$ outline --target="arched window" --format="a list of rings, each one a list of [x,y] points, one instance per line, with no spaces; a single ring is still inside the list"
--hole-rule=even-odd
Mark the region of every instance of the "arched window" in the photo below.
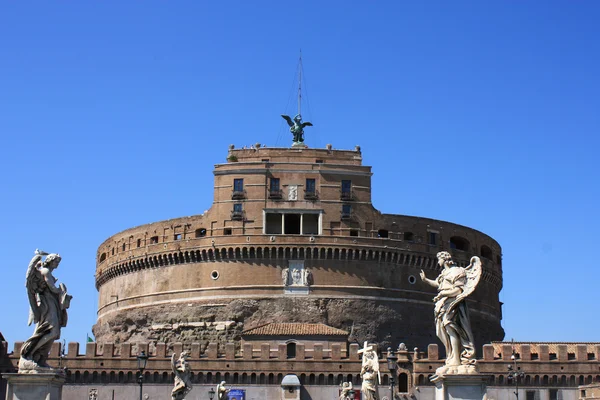
[[[450,248],[462,251],[469,251],[469,249],[470,245],[468,240],[462,237],[458,236],[454,236],[450,238]]]
[[[404,232],[403,237],[404,241],[410,241],[410,242],[414,241],[414,234],[411,232]]]
[[[100,263],[104,262],[106,258],[106,253],[102,253],[99,260]]]
[[[485,245],[482,245],[480,250],[480,254],[481,256],[490,260],[493,260],[493,256],[491,248]]]
[[[296,343],[294,342],[289,342],[286,347],[287,353],[287,358],[289,359],[296,358]]]

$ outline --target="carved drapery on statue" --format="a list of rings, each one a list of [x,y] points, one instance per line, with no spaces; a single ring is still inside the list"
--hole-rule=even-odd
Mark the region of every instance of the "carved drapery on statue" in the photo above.
[[[172,400],[184,400],[186,395],[192,390],[191,377],[191,369],[187,360],[189,357],[189,353],[185,351],[180,354],[179,359],[176,359],[176,353],[172,354],[171,362],[172,370],[175,376],[174,383],[174,387],[172,391]]]
[[[444,251],[437,254],[438,262],[443,269],[435,280],[427,279],[423,271],[419,274],[423,281],[438,290],[438,294],[433,299],[435,303],[434,309],[436,333],[446,350],[446,356],[445,365],[435,370],[438,376],[449,374],[465,374],[476,373],[475,364],[475,351],[474,342],[466,299],[475,289],[480,279],[482,273],[481,260],[476,256],[471,258],[470,265],[466,268],[458,267],[453,261],[450,253]]]
[[[36,323],[34,334],[22,345],[19,363],[19,373],[29,373],[48,372],[56,371],[47,364],[48,355],[54,341],[60,338],[60,330],[67,325],[67,312],[72,296],[68,294],[66,286],[62,283],[57,287],[57,280],[52,273],[59,265],[61,258],[58,254],[49,254],[42,251],[36,250],[34,255],[29,264],[26,275],[26,286],[30,307],[28,325]]]
[[[361,391],[364,400],[379,400],[378,386],[381,382],[378,357],[373,346],[369,346],[366,341],[363,348],[357,352],[362,355],[362,366],[360,375],[362,380]]]
[[[218,384],[216,388],[217,400],[227,400],[228,396],[229,389],[225,387],[226,383],[227,382],[223,381],[222,382]]]

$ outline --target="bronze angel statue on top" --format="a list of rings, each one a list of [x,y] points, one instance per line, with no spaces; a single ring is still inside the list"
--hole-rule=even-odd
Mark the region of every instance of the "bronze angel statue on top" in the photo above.
[[[186,359],[190,357],[189,352],[183,351],[177,361],[176,354],[173,352],[171,362],[172,370],[175,376],[174,385],[172,392],[172,400],[184,400],[186,395],[192,390],[191,377],[191,369]]]
[[[60,338],[60,330],[67,325],[67,312],[72,296],[68,294],[66,286],[62,283],[57,287],[57,280],[52,274],[59,264],[62,258],[57,254],[50,254],[36,249],[34,256],[30,262],[26,274],[26,287],[30,305],[30,309],[28,325],[34,322],[36,326],[34,334],[22,345],[19,364],[19,373],[34,373],[47,371],[52,369],[47,363],[48,354],[54,341]]]
[[[313,126],[312,122],[302,122],[302,118],[300,114],[297,114],[293,119],[287,115],[281,115],[287,122],[290,127],[290,131],[293,135],[293,143],[304,143],[304,133],[303,128],[307,126]]]
[[[480,259],[475,256],[471,258],[469,266],[463,268],[456,265],[449,252],[443,251],[437,254],[438,262],[442,270],[439,276],[434,280],[426,279],[424,271],[420,272],[421,280],[438,290],[438,294],[434,298],[435,305],[434,309],[436,333],[446,349],[446,356],[445,365],[436,370],[436,375],[453,374],[462,374],[475,373],[475,351],[474,342],[466,299],[475,289],[482,275],[482,268]]]

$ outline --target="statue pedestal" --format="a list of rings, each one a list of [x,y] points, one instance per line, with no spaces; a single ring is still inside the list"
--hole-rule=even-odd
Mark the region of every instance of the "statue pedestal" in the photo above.
[[[61,400],[62,396],[62,388],[65,381],[65,376],[60,374],[50,373],[24,374],[8,373],[1,376],[7,380],[7,392],[6,400]]]
[[[490,376],[477,374],[450,374],[441,376],[435,375],[429,379],[436,385],[435,394],[435,400],[481,400],[485,399],[487,382]]]

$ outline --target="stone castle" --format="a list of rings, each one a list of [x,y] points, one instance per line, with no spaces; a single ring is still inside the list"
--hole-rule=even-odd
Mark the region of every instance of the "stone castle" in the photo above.
[[[337,399],[341,382],[351,382],[359,388],[361,364],[358,343],[375,343],[380,354],[381,396],[388,396],[391,373],[384,360],[390,352],[398,357],[394,381],[402,399],[432,399],[435,391],[429,380],[446,356],[438,348],[432,314],[434,290],[419,279],[421,269],[431,278],[440,272],[435,253],[449,250],[459,265],[466,266],[472,256],[479,256],[483,264],[482,279],[468,301],[478,352],[478,369],[488,376],[488,399],[511,399],[517,382],[522,400],[588,399],[600,391],[600,343],[504,343],[501,324],[502,254],[500,245],[492,238],[472,228],[427,218],[381,213],[371,202],[371,167],[362,165],[362,150],[309,149],[305,147],[269,148],[257,145],[239,150],[230,145],[226,163],[214,166],[214,205],[201,215],[173,219],[130,228],[107,239],[97,250],[96,285],[99,292],[98,320],[93,329],[98,343],[87,343],[83,352],[76,342],[64,349],[56,342],[50,354],[50,364],[67,368],[63,399],[124,399],[138,396],[136,355],[143,351],[151,356],[144,374],[144,399],[168,399],[173,382],[170,354],[190,350],[194,387],[189,398],[208,399],[208,389],[221,381],[246,391],[246,399],[279,399],[285,375],[296,375],[301,386],[300,399]],[[22,343],[15,343],[13,349],[4,341],[0,347],[0,373],[15,372]],[[507,364],[516,361],[523,376],[514,381],[507,380]],[[0,398],[4,398],[5,380],[0,383]]]

